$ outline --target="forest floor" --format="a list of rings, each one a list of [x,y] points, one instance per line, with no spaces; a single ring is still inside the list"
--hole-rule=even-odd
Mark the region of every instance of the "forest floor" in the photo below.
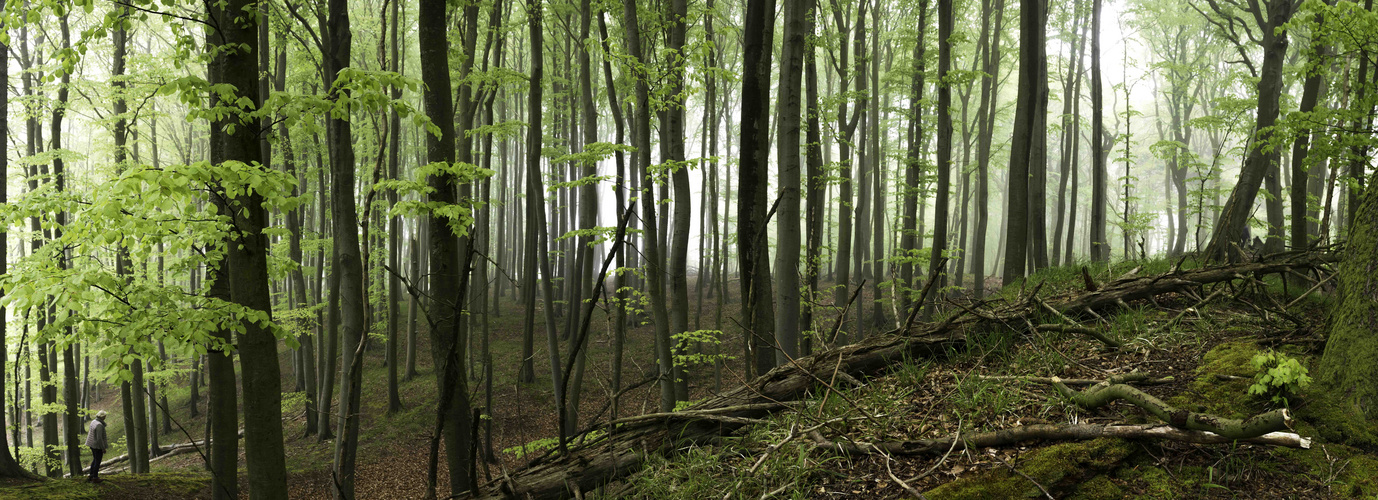
[[[714,445],[681,450],[671,458],[656,458],[615,492],[616,496],[642,498],[884,498],[975,499],[998,498],[1372,498],[1378,495],[1378,447],[1370,436],[1378,429],[1337,410],[1326,395],[1304,389],[1288,398],[1295,432],[1315,440],[1309,450],[1243,443],[1208,445],[1148,440],[1101,439],[1058,443],[1026,442],[1013,446],[958,451],[942,457],[872,454],[844,455],[821,445],[828,442],[877,443],[974,434],[1033,424],[1109,423],[1158,423],[1155,417],[1122,400],[1089,412],[1073,405],[1046,384],[1027,380],[1028,376],[1103,380],[1114,375],[1140,371],[1169,382],[1137,387],[1174,406],[1231,418],[1244,418],[1279,407],[1267,397],[1247,394],[1258,370],[1250,361],[1259,352],[1273,351],[1295,358],[1314,373],[1324,347],[1330,299],[1314,294],[1286,307],[1295,323],[1275,313],[1309,287],[1285,289],[1271,276],[1265,293],[1226,294],[1199,307],[1197,299],[1174,294],[1129,304],[1130,308],[1106,317],[1109,334],[1126,345],[1114,351],[1079,335],[1011,328],[969,333],[966,350],[941,361],[912,362],[839,393],[821,389],[794,411],[780,413]],[[1083,282],[1077,267],[1040,271],[1028,283],[1042,282],[1045,300],[1077,293]],[[1095,274],[1103,284],[1136,266],[1129,262]],[[1143,262],[1140,276],[1167,271],[1170,261]],[[819,433],[809,437],[799,430],[818,426]],[[1008,289],[996,298],[1013,298]]]
[[[999,377],[1051,376],[1098,379],[1139,370],[1172,381],[1140,388],[1178,407],[1241,419],[1277,406],[1246,392],[1257,370],[1249,363],[1254,354],[1272,349],[1314,369],[1324,345],[1329,298],[1316,293],[1287,307],[1297,325],[1248,303],[1291,302],[1301,290],[1284,291],[1274,276],[1265,296],[1223,297],[1184,313],[1196,300],[1170,294],[1107,317],[1109,334],[1127,345],[1113,352],[1084,337],[1059,333],[1018,334],[1012,328],[968,335],[968,348],[941,361],[909,362],[858,387],[816,393],[799,411],[780,413],[714,445],[681,450],[671,458],[658,458],[616,490],[618,496],[640,498],[896,498],[913,496],[899,481],[928,498],[1185,498],[1340,498],[1378,495],[1378,446],[1343,444],[1350,435],[1372,434],[1344,427],[1356,424],[1323,398],[1304,391],[1289,399],[1297,432],[1316,441],[1308,451],[1248,444],[1208,445],[1111,439],[1055,444],[1036,443],[952,453],[944,458],[837,454],[794,432],[822,421],[841,419],[818,436],[831,441],[877,442],[941,437],[1043,423],[1147,423],[1156,419],[1121,401],[1091,412],[1074,407],[1045,384]],[[424,492],[435,407],[435,382],[424,330],[419,336],[418,376],[399,385],[404,410],[387,415],[387,374],[381,347],[367,352],[357,489],[361,499],[419,498]],[[492,317],[493,386],[492,461],[480,466],[480,477],[497,477],[548,451],[556,430],[545,341],[536,339],[536,381],[518,384],[522,315],[508,298],[500,316]],[[153,475],[107,474],[108,482],[95,487],[76,480],[0,484],[0,498],[206,498],[209,479],[200,456],[190,452],[152,463]],[[303,394],[283,396],[291,499],[330,498],[334,441],[305,435]],[[585,422],[606,406],[611,369],[609,326],[601,314],[595,318],[583,410]],[[205,432],[204,413],[190,417],[186,385],[176,381],[168,394],[175,426],[159,442],[179,443]],[[651,328],[643,326],[629,331],[624,386],[639,382],[653,370]],[[1030,282],[1044,281],[1044,298],[1073,295],[1082,284],[1079,268],[1057,268],[1037,273]],[[111,411],[112,457],[124,452],[118,390],[105,386],[94,408]],[[649,384],[623,395],[621,416],[657,411],[658,389]],[[723,388],[742,384],[740,342],[733,337],[721,349],[732,354],[720,373]],[[713,370],[694,373],[693,399],[713,392]],[[1124,263],[1093,273],[1102,283],[1128,271],[1136,264]],[[1143,262],[1141,275],[1167,271],[1170,261]],[[294,385],[290,357],[284,352],[282,369],[286,391]],[[471,380],[476,406],[484,405],[483,385]],[[713,315],[694,312],[704,328],[716,328]],[[440,460],[440,494],[447,493],[444,460]],[[857,300],[870,315],[869,292]],[[538,337],[543,330],[543,314],[536,314]],[[713,312],[717,302],[707,301],[703,312]],[[241,492],[248,489],[241,464]]]

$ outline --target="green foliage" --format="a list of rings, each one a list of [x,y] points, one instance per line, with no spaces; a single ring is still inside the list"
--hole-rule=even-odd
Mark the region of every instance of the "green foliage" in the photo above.
[[[712,365],[719,361],[734,359],[733,357],[725,354],[710,354],[703,352],[704,345],[719,345],[723,342],[724,332],[719,330],[696,330],[671,334],[678,347],[673,356],[674,365],[685,367],[684,371],[688,373],[689,367],[701,365]],[[697,347],[697,349],[690,349],[690,347]]]
[[[1248,393],[1252,395],[1268,395],[1274,403],[1287,404],[1289,395],[1295,395],[1310,384],[1312,379],[1308,374],[1308,369],[1295,358],[1269,350],[1255,354],[1251,360],[1251,364],[1257,372],[1254,377],[1255,383],[1248,388]]]

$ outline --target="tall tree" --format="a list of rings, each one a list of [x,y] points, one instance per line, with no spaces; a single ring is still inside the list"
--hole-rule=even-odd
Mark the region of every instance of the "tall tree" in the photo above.
[[[4,433],[0,431],[0,477],[13,478],[32,478],[35,477],[22,467],[11,452]],[[0,387],[6,387],[6,364],[8,357],[7,324],[6,320],[8,315],[4,308],[0,308]],[[0,66],[0,88],[9,89],[9,69],[7,63]],[[8,116],[9,105],[8,91],[0,92],[0,116]],[[0,245],[0,271],[8,271],[8,245]],[[0,206],[9,205],[7,183],[0,183]],[[20,417],[19,412],[13,412],[10,417],[15,424],[14,443],[16,450],[19,444],[18,424]],[[9,136],[8,120],[0,120],[0,138],[8,142]],[[0,155],[0,172],[8,172],[8,155]],[[8,54],[10,48],[8,41],[0,41],[0,53]],[[8,241],[7,228],[0,228],[0,241]],[[8,35],[9,23],[5,22],[0,25],[0,33]],[[14,395],[16,407],[22,396],[17,390]],[[0,2],[0,11],[8,6],[8,0]],[[7,36],[0,39],[8,40]]]
[[[1034,154],[1040,95],[1046,62],[1041,56],[1043,52],[1046,4],[1046,0],[1021,0],[1020,21],[1020,58],[1017,101],[1011,143],[1007,198],[1009,205],[1006,227],[1003,282],[1007,285],[1024,278],[1029,240],[1028,228],[1031,215],[1027,209],[1030,205],[1030,173],[1035,161]]]
[[[248,468],[250,496],[257,499],[287,498],[287,490],[282,421],[282,392],[276,338],[264,323],[245,320],[235,336],[242,375],[245,458]],[[234,229],[226,242],[230,299],[246,309],[271,319],[271,294],[267,272],[268,238],[264,233],[268,220],[262,193],[240,190],[226,200]],[[261,101],[256,80],[258,64],[257,55],[256,17],[242,15],[252,9],[253,3],[247,0],[230,0],[211,9],[212,25],[219,27],[214,42],[217,47],[239,46],[242,50],[217,52],[219,69],[212,83],[227,84],[239,90],[235,100],[243,99],[257,106]],[[254,121],[234,116],[222,125],[239,122],[237,127],[212,126],[211,141],[218,143],[226,161],[243,162],[260,174],[264,168]]]
[[[778,144],[778,157],[777,167],[780,190],[777,230],[777,253],[775,259],[775,337],[780,347],[775,360],[777,364],[787,364],[790,360],[799,356],[800,304],[799,262],[801,245],[800,222],[800,178],[801,88],[804,56],[807,52],[805,21],[811,10],[812,2],[787,2],[784,7],[784,25],[777,110]]]
[[[941,287],[946,285],[945,275],[940,276],[939,272],[942,268],[944,254],[947,250],[951,182],[952,144],[953,128],[951,112],[951,87],[948,80],[952,67],[951,55],[952,47],[951,41],[954,19],[952,0],[938,0],[938,45],[939,49],[937,83],[937,163],[936,168],[938,177],[935,210],[934,234],[930,260],[930,279],[938,280],[935,286]]]
[[[647,268],[646,272],[654,326],[662,411],[673,411],[676,400],[676,392],[671,345],[669,312],[666,305],[663,261],[658,234],[659,221],[656,215],[656,205],[652,178],[648,174],[651,159],[649,75],[635,68],[632,72],[635,79],[635,102],[634,145],[637,149],[636,161],[637,177],[641,179],[644,189],[638,196],[641,202],[645,238],[643,242]],[[623,4],[626,44],[633,61],[641,68],[647,68],[649,63],[644,50],[637,4],[634,0],[624,0]]]
[[[767,173],[769,150],[769,99],[771,64],[771,49],[774,45],[773,23],[775,4],[774,0],[748,0],[743,30],[743,68],[740,136],[737,244],[741,295],[743,299],[741,313],[743,327],[753,340],[755,374],[764,374],[775,366],[775,338],[768,242],[766,238],[768,187]]]
[[[1214,260],[1235,260],[1241,257],[1233,245],[1243,238],[1260,187],[1270,170],[1275,170],[1280,157],[1280,149],[1268,145],[1276,132],[1274,126],[1278,118],[1288,43],[1287,25],[1300,4],[1299,0],[1272,0],[1250,3],[1244,13],[1249,14],[1249,20],[1241,19],[1236,10],[1227,10],[1214,0],[1207,0],[1216,16],[1207,18],[1225,30],[1248,30],[1252,39],[1257,40],[1262,49],[1262,60],[1256,69],[1250,58],[1250,51],[1238,39],[1235,43],[1244,63],[1257,78],[1257,106],[1253,136],[1239,178],[1219,216],[1206,252],[1208,257]]]
[[[470,404],[464,368],[465,344],[458,336],[461,320],[461,276],[467,275],[467,269],[460,267],[461,261],[459,242],[450,227],[450,219],[433,210],[426,219],[430,236],[428,286],[430,297],[428,305],[432,354],[441,404],[437,411],[438,426],[443,434],[451,495],[467,491],[475,484],[470,472],[471,425]],[[456,162],[456,135],[451,94],[446,2],[422,1],[418,13],[418,34],[424,91],[422,97],[426,113],[440,133],[426,135],[427,161],[450,166]],[[451,166],[428,174],[427,181],[430,187],[429,202],[441,206],[456,205],[459,179]],[[539,0],[530,0],[529,4],[537,14],[540,10]],[[436,445],[433,440],[431,460],[435,460]],[[428,494],[435,498],[434,482]],[[539,56],[539,50],[533,47],[533,57]]]
[[[1106,161],[1106,146],[1100,138],[1104,130],[1103,89],[1101,70],[1100,34],[1102,0],[1092,0],[1091,49],[1091,122],[1092,187],[1089,252],[1092,260],[1098,262],[1105,262],[1109,260],[1109,244],[1106,233],[1108,197],[1108,175]]]
[[[928,0],[919,2],[919,24],[915,31],[915,40],[912,58],[913,65],[909,98],[911,102],[909,121],[906,130],[906,154],[903,196],[903,210],[901,235],[899,244],[901,255],[904,259],[900,269],[900,277],[903,287],[910,288],[914,286],[915,260],[924,235],[918,230],[919,221],[918,210],[922,193],[920,183],[923,167],[922,142],[923,120],[923,93],[925,85],[925,35],[927,31],[928,11]],[[909,292],[903,292],[900,298],[901,310],[908,311],[913,300]]]
[[[342,341],[341,352],[340,402],[336,430],[338,437],[334,452],[334,475],[338,486],[332,490],[337,500],[354,498],[354,475],[357,453],[362,374],[362,347],[365,331],[365,278],[359,238],[359,220],[355,201],[356,171],[353,134],[349,112],[333,112],[326,118],[331,180],[332,244],[335,256],[333,267],[339,278],[339,328]],[[321,47],[323,88],[327,89],[330,101],[348,100],[351,96],[346,86],[340,85],[339,74],[351,66],[353,34],[347,0],[329,0],[327,16],[320,28],[323,38]]]
[[[667,53],[670,100],[664,113],[665,150],[667,154],[664,160],[669,163],[673,188],[673,214],[669,269],[669,288],[672,307],[670,311],[670,332],[675,335],[688,331],[689,297],[687,283],[687,263],[691,224],[691,190],[688,164],[683,164],[685,157],[685,101],[683,83],[688,58],[684,54],[687,32],[686,20],[688,15],[687,0],[666,0],[669,24],[667,42]],[[688,376],[678,362],[674,364],[673,373],[678,382],[676,386],[676,400],[688,400]],[[683,356],[687,343],[676,342],[675,354]]]

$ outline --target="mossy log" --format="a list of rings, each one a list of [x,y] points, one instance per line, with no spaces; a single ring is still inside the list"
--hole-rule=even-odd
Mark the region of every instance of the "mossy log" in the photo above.
[[[891,370],[903,360],[937,359],[965,348],[965,333],[974,328],[1006,328],[1014,324],[1023,324],[1044,308],[1030,299],[996,309],[983,309],[977,314],[955,314],[943,322],[915,324],[908,328],[870,337],[858,343],[828,350],[776,368],[743,385],[708,398],[692,406],[689,410],[713,415],[709,418],[663,418],[636,420],[612,427],[606,435],[561,454],[544,456],[481,487],[476,498],[515,498],[550,499],[569,498],[637,472],[651,454],[671,454],[685,447],[710,443],[784,407],[781,403],[801,400],[824,382],[845,375],[861,379]],[[1314,269],[1325,263],[1322,256],[1313,254],[1288,254],[1267,261],[1190,270],[1179,270],[1162,275],[1120,279],[1069,300],[1048,302],[1052,307],[1073,318],[1090,312],[1119,308],[1126,302],[1236,279],[1240,275]],[[733,411],[717,411],[729,407],[742,407]]]
[[[1060,425],[1037,424],[1009,428],[998,431],[920,440],[871,443],[862,442],[828,441],[819,443],[820,448],[853,455],[877,453],[896,455],[944,455],[949,449],[956,451],[1006,446],[1033,441],[1063,441],[1086,440],[1107,437],[1130,439],[1158,439],[1200,444],[1223,444],[1237,441],[1295,448],[1310,448],[1310,439],[1288,432],[1274,432],[1237,440],[1213,432],[1188,430],[1161,424],[1127,425],[1083,424]]]
[[[1094,409],[1118,400],[1127,401],[1145,410],[1174,427],[1187,430],[1211,432],[1229,439],[1247,439],[1286,429],[1291,419],[1286,409],[1280,409],[1257,415],[1244,420],[1231,419],[1207,414],[1187,411],[1173,407],[1151,395],[1125,384],[1098,385],[1081,392],[1074,391],[1054,378],[1053,384],[1059,393],[1082,408]]]

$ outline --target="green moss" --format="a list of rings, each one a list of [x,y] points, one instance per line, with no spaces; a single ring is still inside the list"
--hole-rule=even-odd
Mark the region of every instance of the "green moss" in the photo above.
[[[1258,351],[1257,345],[1250,341],[1236,341],[1221,343],[1206,353],[1196,371],[1196,377],[1191,382],[1187,391],[1169,399],[1168,403],[1184,409],[1206,412],[1229,418],[1244,418],[1257,412],[1251,405],[1241,405],[1240,401],[1249,401],[1244,397],[1255,372],[1250,362],[1252,358]],[[1229,375],[1248,379],[1221,380],[1216,375]]]
[[[1110,500],[1123,498],[1125,494],[1124,490],[1117,484],[1108,477],[1104,475],[1100,475],[1092,478],[1078,485],[1073,495],[1068,498],[1074,500]]]
[[[1013,465],[1021,472],[1051,491],[1064,492],[1071,490],[1085,498],[1117,498],[1123,495],[1097,496],[1118,487],[1111,483],[1088,487],[1085,479],[1113,469],[1135,453],[1135,448],[1125,440],[1102,439],[1053,445],[1034,452]],[[1028,479],[1004,468],[950,482],[925,494],[932,499],[971,499],[1041,497],[1043,493]]]
[[[1329,336],[1317,379],[1332,390],[1351,410],[1371,419],[1378,419],[1378,385],[1372,382],[1378,378],[1378,338],[1373,333],[1378,324],[1378,280],[1373,279],[1378,267],[1378,237],[1354,237],[1347,242],[1337,275],[1341,294],[1331,318]],[[1371,186],[1365,191],[1364,201],[1353,219],[1353,235],[1372,235],[1378,228],[1378,187]]]
[[[1134,486],[1135,490],[1142,492],[1141,498],[1174,498],[1182,496],[1182,484],[1162,468],[1145,464],[1140,464],[1133,467],[1125,467],[1116,472],[1116,476]]]
[[[1313,433],[1329,443],[1342,443],[1367,449],[1378,449],[1378,429],[1339,397],[1327,389],[1309,391],[1305,404],[1295,407],[1296,415],[1303,425],[1298,430],[1304,432],[1311,426]]]
[[[1342,496],[1372,498],[1378,496],[1378,459],[1370,455],[1359,455],[1350,459],[1348,465],[1335,480],[1335,484],[1331,485],[1333,491]]]

